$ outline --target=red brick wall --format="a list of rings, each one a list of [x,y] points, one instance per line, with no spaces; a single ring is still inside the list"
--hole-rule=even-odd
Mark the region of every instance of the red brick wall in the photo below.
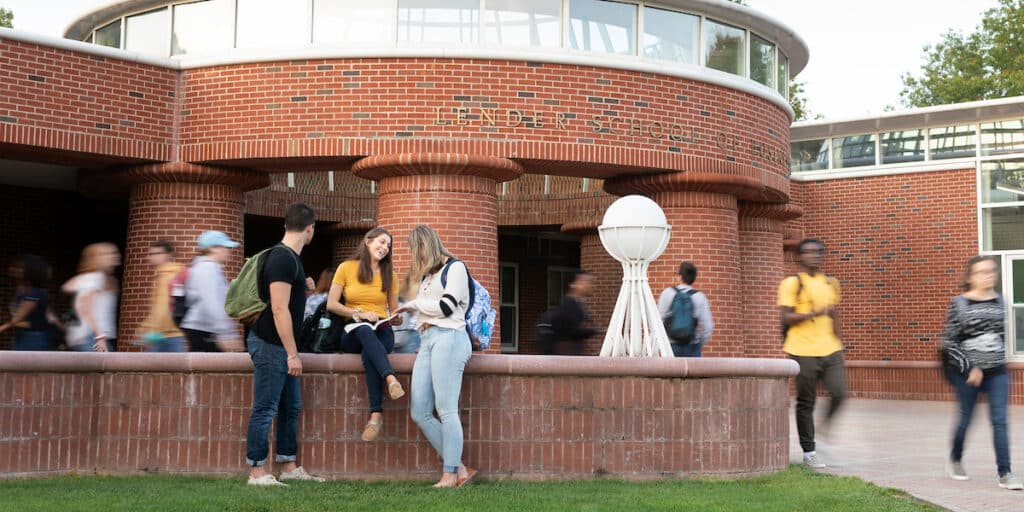
[[[606,252],[596,229],[581,235],[581,267],[593,273],[594,277],[593,288],[593,297],[588,301],[598,334],[588,342],[586,353],[595,355],[599,354],[603,345],[604,339],[622,284],[623,272],[622,265]]]
[[[783,276],[782,230],[780,221],[763,218],[741,216],[739,220],[739,238],[742,291],[741,295],[742,307],[743,353],[744,357],[780,357],[782,344],[778,309],[775,305],[777,301],[777,287]]]
[[[475,356],[467,367],[459,410],[465,433],[464,462],[489,479],[571,479],[604,477],[651,479],[678,476],[763,474],[783,470],[788,464],[789,437],[786,380],[759,370],[760,376],[743,375],[742,371],[708,375],[680,360],[658,362],[617,360],[633,369],[603,375],[587,369],[582,357],[570,364],[550,358]],[[73,472],[134,474],[143,472],[243,475],[246,430],[252,402],[251,364],[246,354],[223,355],[47,354],[52,368],[20,373],[7,366],[0,374],[0,477],[35,476]],[[371,444],[358,439],[366,418],[366,397],[362,364],[358,356],[303,356],[303,410],[299,420],[299,461],[311,471],[332,478],[371,479],[431,478],[439,474],[441,462],[410,418],[407,399],[386,405],[381,439]],[[414,356],[393,354],[394,367],[407,386]],[[664,367],[680,368],[659,376]],[[152,372],[137,373],[141,363]],[[94,370],[81,370],[82,364],[93,364]],[[702,378],[679,378],[684,373]]]
[[[839,279],[842,287],[842,313],[845,342],[850,360],[933,361],[949,299],[956,293],[963,266],[969,257],[978,253],[975,170],[961,170],[808,182],[793,182],[794,199],[806,211],[802,221],[805,236],[821,238],[827,245],[825,271]]]
[[[5,144],[27,145],[52,150],[53,154],[33,153],[50,161],[62,159],[57,153],[67,151],[99,154],[107,162],[144,159],[165,160],[170,159],[177,80],[177,71],[128,61],[118,60],[0,38],[0,148]]]

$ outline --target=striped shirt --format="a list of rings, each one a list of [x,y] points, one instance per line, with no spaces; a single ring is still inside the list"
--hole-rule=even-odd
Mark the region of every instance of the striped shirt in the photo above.
[[[952,366],[966,376],[972,368],[979,368],[987,375],[995,375],[1006,371],[1006,349],[1004,339],[1005,306],[1000,296],[988,300],[976,301],[961,295],[953,298],[947,312],[945,332],[943,336],[943,347]]]

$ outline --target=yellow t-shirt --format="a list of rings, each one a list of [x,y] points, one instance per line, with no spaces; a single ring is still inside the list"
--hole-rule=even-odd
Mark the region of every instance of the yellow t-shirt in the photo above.
[[[366,312],[374,312],[382,318],[387,316],[388,295],[382,290],[382,282],[380,274],[376,272],[371,283],[361,283],[358,278],[359,261],[350,260],[342,263],[337,269],[333,279],[333,283],[343,287],[344,304],[351,308],[359,308]],[[397,297],[399,283],[397,275],[392,272],[392,295]]]
[[[838,281],[821,273],[811,276],[806,273],[800,272],[799,277],[803,284],[798,297],[797,290],[800,286],[797,276],[790,276],[783,280],[778,289],[778,306],[794,308],[794,312],[804,314],[840,303],[840,293]],[[823,315],[789,326],[783,349],[786,353],[797,356],[820,357],[827,356],[843,348],[840,339],[835,335],[832,317]]]

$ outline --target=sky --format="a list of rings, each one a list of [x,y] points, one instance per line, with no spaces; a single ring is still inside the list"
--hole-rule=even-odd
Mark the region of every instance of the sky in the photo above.
[[[810,50],[810,61],[796,79],[806,83],[806,95],[810,112],[831,120],[880,114],[888,105],[901,109],[898,94],[902,87],[901,76],[907,72],[916,72],[924,61],[923,46],[938,42],[942,34],[951,29],[971,33],[979,24],[984,11],[997,5],[999,0],[746,0],[750,6],[788,25],[803,37]],[[73,19],[99,6],[115,3],[110,0],[0,0],[0,6],[14,11],[14,28],[60,37],[64,29]]]

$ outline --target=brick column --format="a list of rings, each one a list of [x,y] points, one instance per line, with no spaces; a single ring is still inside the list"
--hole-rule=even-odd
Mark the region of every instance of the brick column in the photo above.
[[[741,202],[739,206],[739,234],[742,289],[742,323],[744,343],[744,356],[749,357],[779,357],[781,353],[780,324],[776,297],[778,284],[784,276],[783,243],[786,221],[797,217],[803,212],[795,205]]]
[[[196,239],[203,230],[221,230],[236,241],[243,242],[244,192],[266,186],[269,182],[267,175],[232,169],[221,169],[177,162],[117,170],[110,176],[119,183],[129,185],[129,220],[126,246],[124,250],[124,271],[121,289],[118,337],[118,350],[139,350],[130,344],[137,335],[138,326],[148,313],[150,292],[152,284],[152,271],[148,263],[148,247],[156,240],[164,239],[175,243],[179,262],[186,263],[196,255]],[[230,280],[241,267],[243,251],[238,248],[224,270]]]
[[[580,235],[580,268],[593,274],[593,290],[587,302],[594,326],[598,329],[598,333],[586,341],[584,353],[588,355],[599,355],[623,279],[621,264],[609,255],[601,242],[597,228],[601,221],[599,217],[589,221],[564,224],[561,231]]]
[[[497,221],[498,215],[497,184],[517,177],[523,173],[518,163],[506,159],[474,155],[417,153],[367,157],[353,165],[352,172],[360,177],[379,180],[377,224],[391,231],[394,238],[394,260],[396,272],[403,278],[411,257],[407,244],[408,235],[415,226],[425,223],[437,231],[447,249],[467,264],[473,276],[490,292],[494,309],[499,310]],[[500,351],[500,335],[497,319],[490,351]]]
[[[373,228],[373,223],[338,223],[332,227],[329,234],[332,238],[333,245],[332,252],[332,266],[335,267],[352,256],[368,231]]]

